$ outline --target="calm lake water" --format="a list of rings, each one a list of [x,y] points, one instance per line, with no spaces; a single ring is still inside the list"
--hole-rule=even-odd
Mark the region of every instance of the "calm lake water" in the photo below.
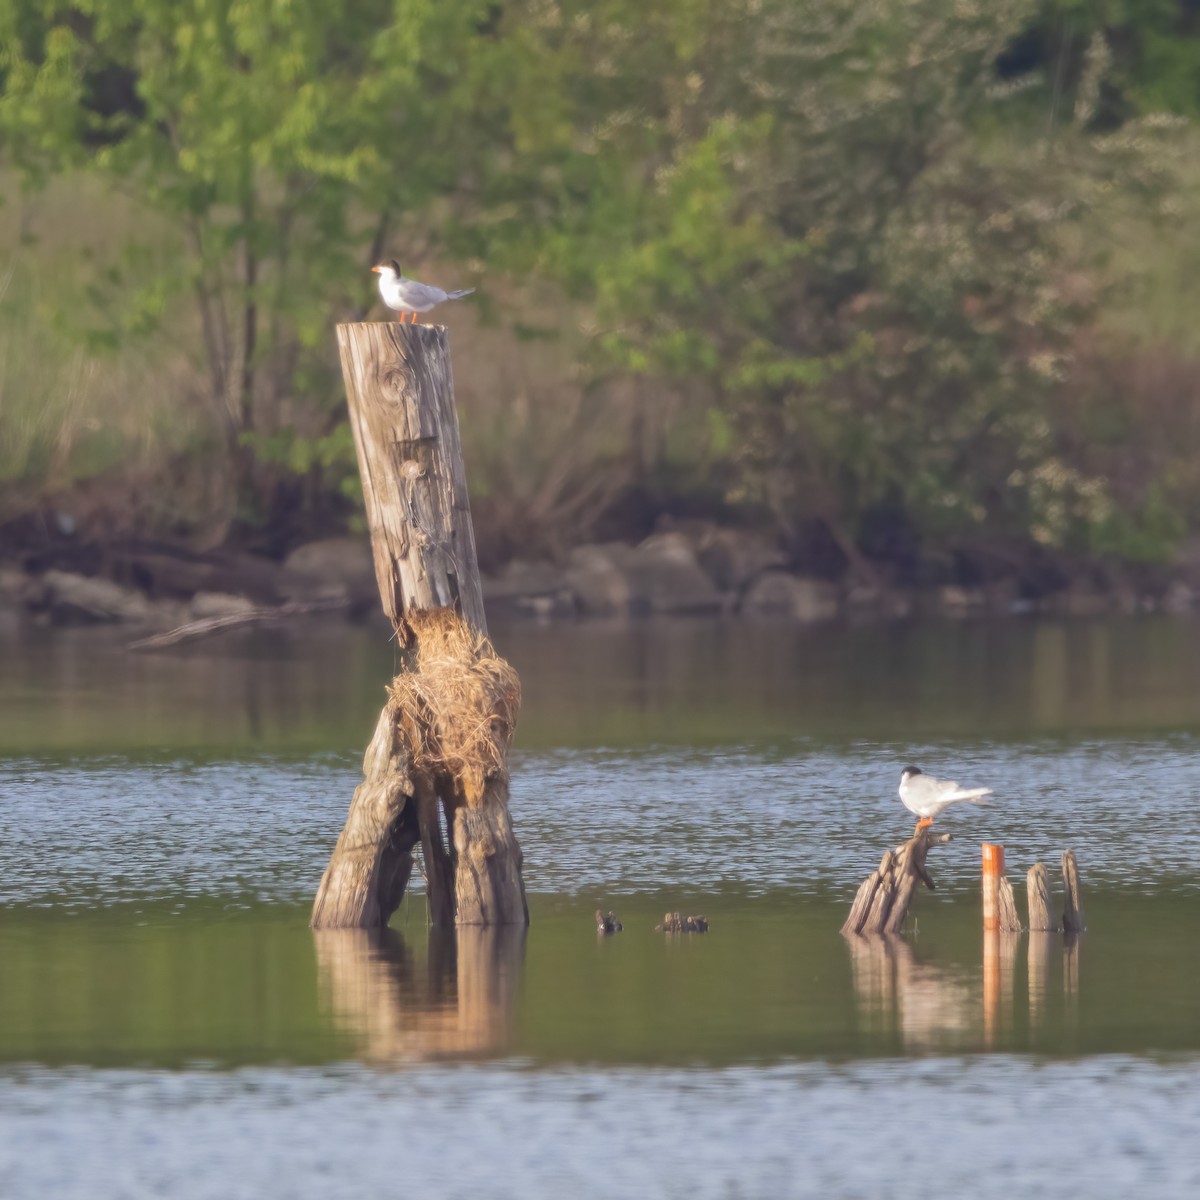
[[[712,622],[497,628],[494,640],[521,673],[526,699],[511,765],[514,820],[525,851],[532,926],[524,931],[430,931],[416,894],[383,936],[308,931],[308,907],[353,791],[394,658],[379,630],[311,627],[207,642],[171,654],[128,655],[112,630],[40,631],[0,644],[0,1198],[342,1196],[418,1183],[426,1196],[998,1196],[1011,1194],[1200,1195],[1200,975],[1192,946],[1199,919],[1200,622],[1149,618],[1077,623],[1007,622],[812,629]],[[912,826],[894,791],[906,763],[996,789],[992,805],[951,810],[938,824],[956,839],[929,858],[939,890],[920,894],[906,938],[845,941],[837,932],[859,881]],[[979,842],[1002,841],[1022,909],[1024,870],[1070,846],[1079,854],[1089,931],[1080,939],[1027,934],[984,942],[978,910]],[[708,915],[710,934],[671,937],[653,932],[665,909]],[[625,931],[597,939],[592,911],[617,910]]]

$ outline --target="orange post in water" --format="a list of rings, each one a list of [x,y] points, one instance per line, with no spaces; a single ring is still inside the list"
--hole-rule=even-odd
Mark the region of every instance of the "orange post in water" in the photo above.
[[[983,926],[985,932],[994,932],[1000,928],[999,904],[999,882],[1005,872],[1004,849],[1002,845],[983,843],[982,848],[982,880]]]

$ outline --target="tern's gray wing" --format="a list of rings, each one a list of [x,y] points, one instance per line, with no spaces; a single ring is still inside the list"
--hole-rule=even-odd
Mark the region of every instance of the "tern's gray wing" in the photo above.
[[[434,286],[421,283],[401,276],[402,293],[404,300],[409,303],[431,307],[443,303],[447,298],[447,293],[443,290]]]
[[[920,794],[930,797],[939,797],[957,790],[958,784],[952,781],[945,781],[927,774],[921,774],[909,782],[909,787],[915,784]]]

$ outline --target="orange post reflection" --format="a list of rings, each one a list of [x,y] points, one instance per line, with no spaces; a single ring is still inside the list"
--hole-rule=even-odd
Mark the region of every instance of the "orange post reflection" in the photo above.
[[[1011,1028],[1014,996],[1014,967],[1017,942],[1021,935],[990,930],[984,932],[983,955],[983,993],[984,1041],[989,1047],[994,1045],[997,1034],[1003,1030]]]

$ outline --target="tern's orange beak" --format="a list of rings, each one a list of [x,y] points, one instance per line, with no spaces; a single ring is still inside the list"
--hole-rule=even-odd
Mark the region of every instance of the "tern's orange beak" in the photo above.
[[[376,265],[371,268],[372,273],[379,273],[384,269],[380,266]]]

